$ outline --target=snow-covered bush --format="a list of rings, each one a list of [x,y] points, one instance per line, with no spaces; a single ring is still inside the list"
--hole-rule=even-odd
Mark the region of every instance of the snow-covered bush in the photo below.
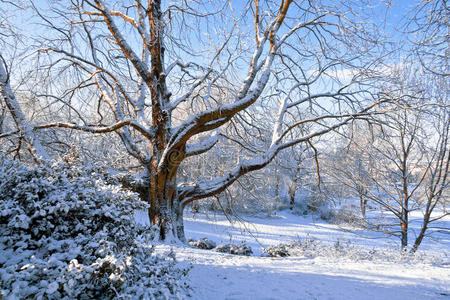
[[[183,271],[176,268],[173,255],[161,256],[154,255],[150,243],[151,237],[148,229],[136,224],[133,213],[135,209],[141,209],[146,206],[136,195],[106,181],[101,174],[92,167],[67,166],[61,163],[36,167],[28,167],[21,163],[0,158],[0,298],[11,299],[67,299],[156,298],[176,298],[184,292],[183,280]]]
[[[265,253],[272,257],[300,256],[310,257],[314,257],[320,255],[319,250],[320,242],[317,240],[308,238],[306,239],[301,239],[284,244],[281,244],[262,249],[264,254]]]
[[[263,253],[265,253],[265,257],[267,255],[271,257],[283,257],[290,256],[289,251],[290,246],[285,244],[281,244],[277,246],[272,246],[268,248],[263,248]]]
[[[250,246],[243,244],[238,245],[236,244],[221,244],[216,247],[213,250],[217,252],[233,254],[233,255],[237,255],[250,256],[253,252]]]
[[[302,215],[313,214],[318,215],[321,219],[326,220],[330,220],[332,213],[332,202],[328,195],[322,192],[312,189],[310,191],[304,190],[298,190],[295,195],[295,199],[294,206],[290,208],[292,208],[292,213],[296,215]]]
[[[250,256],[253,252],[250,246],[243,243],[241,244],[219,244],[217,247],[215,242],[205,237],[199,240],[189,239],[188,242],[191,246],[202,249],[211,250],[218,252],[236,255]]]
[[[342,207],[339,209],[331,212],[330,217],[329,219],[331,223],[339,225],[340,224],[347,225],[364,228],[366,224],[365,220],[361,217],[360,212],[358,215],[358,212],[354,209],[352,209],[348,207]]]
[[[204,238],[197,240],[189,239],[188,242],[191,246],[202,249],[206,249],[208,250],[212,249],[216,247],[216,243],[213,241],[205,237],[206,238]]]
[[[262,249],[264,254],[274,257],[279,257],[292,256],[297,257],[320,258],[348,261],[365,261],[388,262],[419,263],[437,265],[448,265],[450,262],[450,254],[447,250],[440,253],[434,253],[423,251],[419,251],[415,253],[403,252],[398,249],[375,247],[369,249],[359,246],[348,241],[338,240],[332,244],[327,244],[316,239],[308,238],[291,241],[292,242],[281,244]]]

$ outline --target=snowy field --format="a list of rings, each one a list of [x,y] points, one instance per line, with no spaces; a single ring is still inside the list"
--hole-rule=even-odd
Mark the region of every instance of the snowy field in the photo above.
[[[323,245],[335,245],[338,240],[340,244],[368,250],[376,248],[392,255],[399,248],[399,241],[394,238],[386,239],[377,234],[361,231],[352,233],[337,226],[311,216],[297,216],[284,211],[274,217],[266,218],[244,217],[245,221],[234,221],[232,225],[224,216],[218,215],[191,214],[185,217],[186,237],[196,239],[206,237],[218,243],[233,243],[238,244],[243,241],[253,249],[253,255],[248,257],[226,254],[179,245],[157,245],[157,252],[163,252],[172,249],[184,265],[193,264],[189,274],[192,299],[450,299],[450,237],[442,235],[437,239],[427,239],[422,246],[427,251],[419,251],[419,259],[402,261],[389,259],[354,259],[350,256],[342,257],[331,257],[324,255],[273,258],[262,256],[262,247],[267,247],[294,240],[311,239],[319,241]],[[441,225],[447,227],[450,223],[447,217]]]

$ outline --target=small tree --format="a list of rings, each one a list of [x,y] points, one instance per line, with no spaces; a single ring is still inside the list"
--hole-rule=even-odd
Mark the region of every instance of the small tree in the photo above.
[[[401,241],[401,249],[406,250],[409,244],[408,238],[411,212],[420,210],[423,214],[423,223],[412,247],[412,253],[417,250],[432,222],[439,220],[448,214],[444,213],[431,216],[436,207],[445,204],[443,195],[448,192],[449,156],[448,140],[449,130],[449,116],[448,105],[444,100],[447,92],[433,87],[439,82],[430,81],[424,69],[409,65],[398,72],[391,80],[392,85],[386,87],[391,93],[386,96],[402,99],[401,104],[391,108],[389,113],[380,117],[369,126],[355,126],[356,131],[350,135],[350,154],[343,163],[335,164],[337,178],[342,176],[342,182],[359,196],[363,196],[379,209],[387,211],[397,222],[385,224],[372,224],[386,232],[399,237]]]

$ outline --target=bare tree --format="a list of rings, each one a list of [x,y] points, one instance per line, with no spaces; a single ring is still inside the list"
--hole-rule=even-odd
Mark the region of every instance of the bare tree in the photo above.
[[[359,198],[359,205],[362,218],[365,219],[368,204],[367,189],[371,184],[369,181],[372,176],[377,177],[374,160],[376,159],[370,150],[375,141],[372,122],[353,122],[348,128],[348,134],[340,140],[341,146],[337,147],[336,153],[332,153],[329,157],[328,165],[330,167],[328,171],[329,175],[334,181],[343,186],[351,192],[346,195],[341,195],[341,197],[356,196]]]
[[[64,107],[70,121],[49,122],[34,126],[29,132],[54,128],[63,128],[97,134],[116,133],[127,153],[142,169],[141,195],[150,204],[149,219],[159,226],[161,240],[184,240],[183,209],[188,203],[219,194],[246,173],[266,167],[281,150],[302,143],[311,143],[317,137],[334,130],[354,119],[371,113],[384,98],[373,97],[370,82],[376,59],[372,54],[380,54],[379,34],[362,21],[366,3],[359,6],[345,2],[333,4],[284,0],[278,3],[255,0],[233,9],[231,2],[207,1],[185,1],[163,4],[161,0],[135,1],[74,0],[69,3],[56,2],[49,11],[32,5],[33,11],[49,34],[36,38],[38,71],[50,86],[43,91],[32,91],[42,104],[46,102],[49,116],[56,111],[55,107]],[[222,130],[225,124],[242,124],[241,129],[252,128],[249,107],[257,107],[270,116],[271,138],[254,152],[246,152],[225,172],[203,179],[190,178],[180,183],[179,171],[181,163],[189,158],[209,151],[223,138],[229,136]],[[309,129],[304,136],[297,129],[307,124]],[[244,146],[242,139],[229,137]]]
[[[367,224],[400,238],[402,251],[409,247],[408,237],[411,233],[410,226],[410,217],[412,212],[423,212],[423,220],[421,228],[410,251],[415,252],[425,236],[433,232],[431,223],[446,217],[447,213],[439,213],[434,209],[440,205],[445,205],[443,195],[448,192],[449,154],[448,142],[449,126],[449,107],[445,89],[435,89],[436,82],[434,76],[427,76],[427,71],[416,65],[408,64],[395,76],[391,77],[391,85],[386,84],[386,96],[401,99],[387,114],[378,117],[368,126],[356,126],[357,132],[350,135],[350,160],[335,165],[337,177],[346,180],[339,180],[359,196],[363,195],[374,207],[388,212],[388,218],[381,223],[379,219],[366,219]]]
[[[449,196],[450,184],[449,178],[450,170],[450,151],[449,147],[450,121],[450,114],[447,108],[437,119],[436,129],[438,133],[437,140],[435,146],[431,148],[431,155],[428,160],[424,176],[424,191],[422,197],[422,202],[425,207],[423,213],[423,221],[421,229],[414,242],[411,252],[417,251],[424,237],[427,236],[427,230],[432,229],[433,223],[450,214],[444,210],[446,203],[445,198]],[[437,213],[435,209],[438,205],[442,205],[443,209],[442,213]],[[438,230],[448,230],[448,228],[441,228],[437,227]]]
[[[432,229],[431,223],[448,215],[445,208],[449,191],[449,157],[450,153],[448,136],[450,119],[449,106],[449,61],[450,51],[448,46],[450,37],[449,8],[446,0],[430,0],[419,3],[411,13],[410,21],[406,24],[409,31],[414,33],[412,41],[414,46],[412,55],[413,59],[418,59],[424,72],[421,82],[430,106],[426,109],[433,120],[433,127],[435,134],[434,145],[428,148],[430,155],[426,164],[426,177],[424,184],[423,202],[425,206],[422,227],[416,238],[411,251],[415,252],[427,234],[427,230]],[[435,209],[439,204],[444,209],[440,215]],[[438,226],[438,230],[447,230]]]

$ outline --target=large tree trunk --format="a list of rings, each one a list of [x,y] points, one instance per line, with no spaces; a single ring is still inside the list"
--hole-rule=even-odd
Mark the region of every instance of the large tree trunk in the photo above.
[[[151,223],[158,226],[159,230],[159,239],[163,241],[175,242],[180,241],[185,242],[183,219],[183,213],[184,207],[180,203],[177,197],[176,182],[175,178],[170,178],[169,174],[159,174],[150,180],[149,191],[149,201],[150,205],[149,210],[149,217]]]
[[[176,176],[180,162],[184,156],[184,152],[180,151],[176,151],[176,154],[169,155],[167,162],[159,166],[157,165],[151,165],[151,176],[149,184],[149,216],[151,223],[157,225],[160,231],[160,240],[176,241],[180,240],[184,240],[184,231],[182,222],[183,212],[183,207],[181,206],[177,197],[177,185]]]
[[[182,215],[179,211],[179,205],[176,200],[176,193],[177,185],[176,176],[179,165],[184,158],[185,154],[184,145],[167,153],[169,134],[169,130],[171,126],[170,114],[168,113],[167,108],[170,104],[170,94],[167,90],[164,69],[164,56],[163,33],[161,6],[161,0],[149,0],[149,9],[150,43],[149,47],[151,59],[151,81],[148,85],[150,90],[152,105],[152,124],[155,131],[155,136],[152,142],[152,155],[149,167],[150,174],[149,195],[149,216],[151,223],[157,225],[160,231],[160,240],[173,240],[184,239],[184,236],[178,237],[179,231],[178,227],[179,219]]]
[[[184,218],[183,220],[184,207],[181,205],[177,205],[179,206],[175,208],[175,217],[176,215],[175,222],[175,229],[176,237],[182,242],[186,242],[185,234],[184,229]]]
[[[169,187],[173,190],[164,192],[163,195],[176,195],[172,198],[165,201],[165,197],[158,199],[156,195],[157,188],[153,187],[147,173],[144,177],[142,181],[136,181],[136,178],[131,176],[125,176],[119,180],[123,187],[138,193],[141,200],[149,203],[150,205],[148,212],[150,223],[159,227],[160,231],[159,235],[156,239],[164,240],[185,242],[183,219],[183,214],[184,206],[180,205],[180,200],[176,197],[177,193],[174,184]]]

